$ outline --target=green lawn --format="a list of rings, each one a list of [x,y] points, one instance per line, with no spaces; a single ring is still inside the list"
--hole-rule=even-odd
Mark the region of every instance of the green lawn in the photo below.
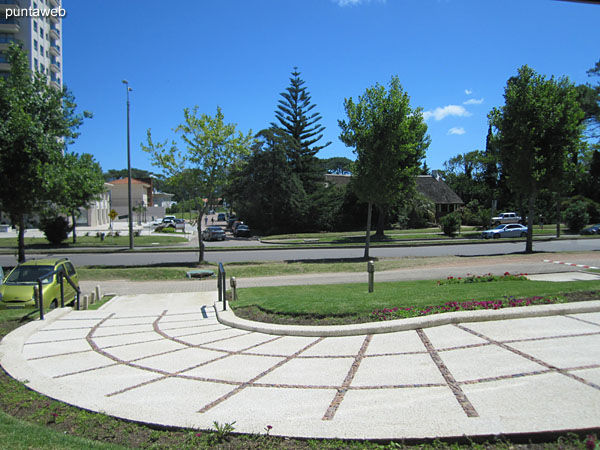
[[[439,228],[412,229],[406,230],[385,230],[384,235],[384,239],[373,239],[375,235],[374,230],[372,233],[372,243],[376,245],[382,243],[391,242],[399,240],[426,240],[436,239],[449,240],[458,238],[479,239],[481,232],[481,228],[470,226],[462,226],[460,234],[452,238],[444,235]],[[262,241],[274,241],[283,240],[288,243],[300,243],[341,244],[364,243],[365,231],[348,231],[346,232],[312,233],[303,233],[274,235],[263,237]],[[548,225],[543,230],[538,226],[534,226],[533,231],[535,236],[551,237],[555,235],[556,231],[554,226]]]
[[[482,301],[500,299],[504,296],[524,297],[545,296],[556,296],[563,293],[578,291],[600,290],[600,281],[590,281],[564,282],[559,283],[538,281],[500,281],[484,283],[438,285],[436,280],[412,281],[376,283],[374,293],[367,293],[367,284],[318,285],[304,286],[300,289],[296,286],[246,288],[238,290],[239,300],[232,303],[233,309],[254,306],[270,313],[290,315],[338,316],[351,315],[367,315],[376,309],[413,307],[420,308],[452,301],[460,302],[474,300]]]
[[[366,272],[367,264],[363,261],[332,261],[297,262],[262,262],[230,263],[224,265],[227,277],[233,276],[239,278],[317,273],[346,272]],[[77,268],[81,280],[92,281],[100,281],[116,279],[126,279],[134,281],[161,280],[180,280],[186,278],[186,272],[193,269],[217,270],[217,264],[199,265],[195,264],[176,264],[170,265],[128,267],[100,266],[92,266]],[[376,271],[381,271],[412,267],[419,267],[432,264],[451,263],[459,260],[459,258],[452,256],[448,257],[406,258],[375,260]]]
[[[76,244],[72,244],[72,237],[63,242],[62,248],[93,247],[101,247],[122,246],[126,247],[130,244],[128,235],[114,236],[106,236],[103,242],[96,234],[92,236],[78,235]],[[174,245],[183,243],[188,241],[183,233],[179,232],[169,236],[146,236],[146,235],[134,237],[135,246]],[[25,244],[26,248],[36,248],[51,247],[46,238],[29,238],[25,237]],[[17,249],[17,239],[3,238],[0,241],[0,248]]]

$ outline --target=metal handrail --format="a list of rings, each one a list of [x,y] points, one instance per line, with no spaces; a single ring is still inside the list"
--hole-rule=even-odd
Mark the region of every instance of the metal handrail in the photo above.
[[[218,301],[223,301],[223,311],[227,310],[226,309],[226,273],[222,263],[219,263],[218,268]]]
[[[53,277],[54,275],[59,274],[60,275],[60,279],[61,307],[64,307],[64,279],[66,278],[67,282],[73,287],[77,294],[76,303],[76,310],[80,310],[80,299],[81,291],[78,286],[74,283],[68,274],[61,268],[61,269],[54,270],[38,278],[37,282],[38,284],[38,305],[40,313],[40,320],[44,320],[43,293],[43,280],[49,277]]]

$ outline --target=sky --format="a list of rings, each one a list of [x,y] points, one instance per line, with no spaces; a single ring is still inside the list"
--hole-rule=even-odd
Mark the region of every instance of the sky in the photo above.
[[[432,142],[425,159],[430,169],[442,169],[444,162],[461,153],[484,148],[488,128],[487,115],[492,108],[502,106],[505,83],[525,63],[544,76],[567,77],[575,84],[593,82],[586,73],[600,58],[600,5],[547,0],[165,0],[63,0],[63,80],[75,96],[80,111],[89,110],[95,115],[80,128],[81,136],[68,150],[78,153],[91,153],[105,170],[127,168],[126,86],[121,81],[127,79],[130,87],[131,167],[162,173],[140,146],[150,128],[155,142],[175,139],[173,129],[183,121],[183,109],[198,106],[198,112],[214,115],[219,105],[227,123],[235,123],[241,132],[257,132],[273,123],[280,94],[287,88],[293,67],[297,67],[326,128],[320,144],[332,143],[316,155],[321,158],[342,156],[354,159],[353,151],[339,140],[338,120],[345,120],[344,99],[357,98],[376,83],[387,86],[393,76],[397,75],[414,108],[422,108]]]

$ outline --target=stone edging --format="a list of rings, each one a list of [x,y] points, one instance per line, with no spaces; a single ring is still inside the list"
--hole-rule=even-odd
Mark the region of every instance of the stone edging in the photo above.
[[[452,312],[412,318],[387,321],[347,325],[325,326],[284,325],[251,321],[237,317],[228,306],[227,311],[222,311],[222,303],[215,302],[214,306],[217,318],[220,323],[235,328],[274,335],[320,337],[365,335],[413,330],[451,324],[473,322],[501,320],[594,312],[600,312],[600,300],[576,302],[558,304],[505,308],[498,310],[481,310]]]

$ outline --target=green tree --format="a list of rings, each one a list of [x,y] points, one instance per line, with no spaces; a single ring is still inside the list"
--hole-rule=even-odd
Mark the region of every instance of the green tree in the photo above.
[[[225,184],[227,173],[233,162],[242,156],[248,153],[253,140],[251,132],[245,135],[241,132],[236,131],[236,124],[224,122],[224,116],[219,106],[214,117],[203,113],[198,118],[198,107],[184,109],[184,122],[173,131],[180,136],[185,146],[185,150],[181,150],[175,141],[158,143],[153,142],[150,128],[147,132],[147,145],[142,144],[142,149],[151,155],[153,165],[161,168],[169,176],[179,177],[185,175],[190,177],[189,181],[198,187],[203,196],[207,199],[206,203],[197,205],[196,210],[198,211],[197,226],[199,245],[199,262],[204,261],[204,244],[202,240],[201,226],[203,217],[216,202],[218,193]]]
[[[308,204],[307,197],[298,174],[294,173],[291,167],[288,163],[286,154],[289,136],[278,134],[275,129],[269,128],[258,133],[251,154],[236,164],[230,174],[231,183],[226,189],[226,195],[233,202],[236,211],[252,228],[268,233],[296,232],[303,229],[303,222],[308,215]]]
[[[526,253],[532,252],[532,230],[535,211],[535,203],[538,192],[545,187],[560,190],[569,160],[568,156],[579,150],[582,132],[581,120],[583,113],[577,101],[577,91],[567,78],[556,79],[546,79],[527,66],[523,66],[518,71],[518,75],[509,79],[504,91],[505,105],[492,110],[489,115],[490,124],[498,130],[495,138],[503,171],[513,191],[524,196],[528,202],[528,232],[526,246]]]
[[[53,206],[71,216],[72,220],[72,242],[76,244],[76,219],[80,213],[80,209],[89,207],[90,203],[98,198],[99,194],[105,191],[104,180],[101,167],[90,154],[85,154],[80,155],[72,153],[65,153],[64,158],[63,165],[56,168],[54,175],[53,198]]]
[[[49,87],[45,76],[30,71],[25,53],[17,45],[11,45],[6,53],[11,67],[10,75],[6,78],[0,77],[0,180],[0,201],[4,210],[18,228],[18,262],[25,261],[24,241],[25,217],[37,214],[53,200],[51,193],[54,181],[49,174],[54,173],[54,167],[64,164],[64,148],[78,136],[77,130],[89,113],[81,115],[75,113],[76,106],[73,95],[65,88],[61,91]]]
[[[398,77],[393,76],[389,84],[389,90],[378,84],[366,90],[356,103],[351,98],[345,99],[344,104],[347,120],[338,120],[341,129],[340,140],[352,148],[357,157],[353,170],[353,180],[352,185],[357,197],[368,205],[365,248],[364,257],[369,258],[372,206],[376,205],[382,208],[395,202],[400,198],[405,198],[414,192],[415,177],[420,171],[421,163],[430,142],[421,108],[411,109],[409,96],[402,89]]]
[[[279,134],[287,136],[287,156],[294,172],[298,174],[303,184],[305,191],[310,194],[317,188],[323,177],[320,165],[315,155],[322,149],[328,146],[331,142],[318,146],[318,142],[322,138],[325,127],[319,123],[322,118],[320,114],[314,111],[316,104],[311,103],[311,97],[305,85],[305,81],[301,79],[297,67],[294,67],[289,85],[284,92],[280,93],[281,98],[278,102],[277,110],[275,112],[277,123],[272,123],[271,127],[277,130]]]
[[[333,158],[321,159],[319,160],[322,166],[324,173],[341,174],[347,173],[351,171],[353,161],[348,158],[344,157],[331,157]]]

